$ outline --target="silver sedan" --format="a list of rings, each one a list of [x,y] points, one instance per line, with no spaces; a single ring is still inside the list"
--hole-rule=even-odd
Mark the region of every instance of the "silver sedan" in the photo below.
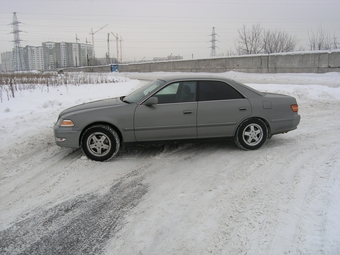
[[[88,158],[99,161],[108,160],[115,157],[124,143],[196,140],[232,138],[238,147],[245,150],[252,150],[260,148],[268,138],[275,134],[284,133],[296,129],[300,121],[297,102],[294,97],[278,94],[260,92],[236,81],[216,76],[209,76],[193,75],[191,76],[176,76],[164,77],[153,81],[135,91],[129,95],[116,98],[101,100],[72,107],[61,112],[54,127],[55,138],[57,145],[64,147],[77,148],[81,147]]]

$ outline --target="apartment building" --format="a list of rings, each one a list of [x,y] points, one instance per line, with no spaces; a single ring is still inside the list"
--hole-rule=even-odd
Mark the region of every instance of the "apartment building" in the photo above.
[[[42,46],[26,46],[24,49],[24,57],[26,65],[28,71],[37,70],[44,70],[44,65],[43,50]]]
[[[13,53],[12,51],[9,51],[1,53],[1,72],[9,72],[13,71]]]
[[[44,42],[42,44],[44,60],[44,70],[54,70],[59,68],[68,67],[72,67],[85,66],[89,65],[89,56],[92,56],[93,49],[92,45],[88,44],[75,43],[61,42],[55,43],[57,42]]]
[[[41,46],[27,46],[23,48],[20,48],[20,52],[23,56],[24,62],[22,66],[21,71],[44,70],[57,70],[61,68],[68,67],[75,67],[92,65],[93,63],[92,54],[93,56],[93,46],[90,44],[75,43],[63,42],[43,42]],[[13,51],[1,53],[1,72],[11,72],[18,69],[14,69],[13,65]]]

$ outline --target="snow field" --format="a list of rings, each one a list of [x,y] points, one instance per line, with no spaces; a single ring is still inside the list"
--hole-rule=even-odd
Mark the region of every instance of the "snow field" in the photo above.
[[[172,254],[340,254],[340,146],[337,139],[340,128],[340,74],[247,74],[228,72],[220,75],[233,78],[259,90],[292,95],[297,98],[302,119],[298,129],[288,133],[274,136],[259,150],[246,152],[238,149],[231,143],[209,143],[156,146],[137,146],[128,148],[112,161],[101,163],[88,160],[81,151],[61,148],[55,146],[52,128],[61,110],[76,104],[98,99],[124,95],[145,83],[131,78],[148,79],[165,74],[161,73],[143,74],[109,74],[127,77],[125,82],[118,83],[60,87],[44,91],[22,91],[15,99],[2,102],[0,110],[0,217],[0,254],[38,253],[61,254]]]

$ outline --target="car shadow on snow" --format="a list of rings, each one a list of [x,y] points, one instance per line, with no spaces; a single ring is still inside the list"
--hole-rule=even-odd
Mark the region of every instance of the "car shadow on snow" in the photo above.
[[[224,152],[236,151],[245,152],[237,146],[234,142],[232,138],[224,138],[218,140],[216,139],[203,141],[193,142],[192,141],[188,142],[159,142],[137,143],[126,144],[117,156],[117,157],[121,158],[140,157],[155,157],[163,154],[166,155],[170,155],[184,153],[188,154],[195,153],[204,153],[205,151],[209,151],[209,153],[216,151],[226,151]],[[282,134],[280,135],[276,135],[267,140],[263,146],[256,150],[261,150],[272,149],[277,148],[281,150],[287,146],[297,145],[300,138],[295,136],[289,136],[286,134]]]
[[[221,149],[226,150],[234,150],[239,148],[229,139],[227,140],[224,139],[220,141],[191,142],[169,142],[163,143],[165,142],[160,143],[156,142],[142,143],[136,143],[128,144],[124,145],[124,147],[116,157],[149,157],[158,156],[161,154],[191,153],[194,152],[208,150],[206,149],[212,150],[216,149],[216,151]]]

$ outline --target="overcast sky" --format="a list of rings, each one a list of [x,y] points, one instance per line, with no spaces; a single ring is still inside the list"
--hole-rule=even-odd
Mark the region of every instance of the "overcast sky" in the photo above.
[[[234,49],[234,43],[238,36],[238,30],[244,25],[249,28],[254,24],[260,23],[263,28],[275,30],[284,30],[297,38],[301,47],[308,49],[308,33],[316,32],[319,27],[332,38],[337,36],[337,42],[340,47],[340,0],[192,0],[0,0],[0,52],[10,51],[13,47],[13,37],[11,24],[14,11],[20,23],[21,46],[41,46],[42,42],[50,41],[57,42],[76,42],[76,34],[80,43],[92,42],[91,29],[94,33],[94,42],[96,57],[104,57],[108,50],[107,43],[108,33],[110,33],[110,57],[116,57],[116,43],[112,33],[122,38],[123,60],[128,61],[166,57],[170,55],[181,55],[184,59],[199,58],[205,58],[210,56],[211,36],[213,26],[217,34],[216,51],[217,55],[224,54]]]

